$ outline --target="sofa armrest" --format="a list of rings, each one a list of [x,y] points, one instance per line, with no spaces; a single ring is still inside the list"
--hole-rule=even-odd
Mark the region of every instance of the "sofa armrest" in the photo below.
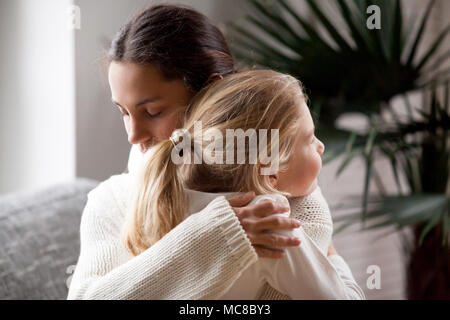
[[[57,185],[37,191],[5,195],[0,197],[0,299],[65,299],[68,291],[66,283],[72,272],[77,260],[79,252],[79,228],[82,212],[87,200],[87,194],[99,183],[93,180],[83,179],[78,179],[73,182]]]

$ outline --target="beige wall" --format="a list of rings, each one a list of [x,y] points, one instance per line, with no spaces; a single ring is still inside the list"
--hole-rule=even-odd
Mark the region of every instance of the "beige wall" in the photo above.
[[[73,66],[73,33],[66,25],[66,9],[71,5],[71,0],[45,0],[39,1],[21,0],[7,1],[1,0],[0,5],[0,183],[0,194],[42,187],[46,185],[73,179],[75,175],[74,71]]]

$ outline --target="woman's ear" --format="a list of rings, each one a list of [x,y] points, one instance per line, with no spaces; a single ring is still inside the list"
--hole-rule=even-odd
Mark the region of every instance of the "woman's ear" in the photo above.
[[[209,82],[213,82],[218,80],[222,80],[223,78],[223,76],[217,73],[214,73],[210,75],[207,81],[209,84]]]

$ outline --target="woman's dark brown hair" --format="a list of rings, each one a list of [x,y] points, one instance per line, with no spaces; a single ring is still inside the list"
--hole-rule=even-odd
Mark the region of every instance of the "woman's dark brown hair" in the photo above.
[[[108,55],[109,61],[127,62],[156,65],[167,80],[179,79],[183,80],[188,90],[194,93],[199,92],[207,83],[210,76],[215,73],[224,76],[235,73],[234,60],[224,37],[220,30],[204,15],[188,7],[172,5],[159,5],[150,7],[137,15],[121,28],[113,40]]]

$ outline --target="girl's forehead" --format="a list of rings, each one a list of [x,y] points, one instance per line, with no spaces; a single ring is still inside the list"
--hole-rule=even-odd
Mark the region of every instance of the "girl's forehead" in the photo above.
[[[301,109],[299,121],[299,134],[305,138],[309,136],[312,130],[313,132],[314,130],[314,123],[312,118],[311,113],[306,103],[304,101],[300,106]]]
[[[306,102],[303,101],[300,105],[300,121],[303,123],[308,123],[314,125],[310,110],[306,103]]]

